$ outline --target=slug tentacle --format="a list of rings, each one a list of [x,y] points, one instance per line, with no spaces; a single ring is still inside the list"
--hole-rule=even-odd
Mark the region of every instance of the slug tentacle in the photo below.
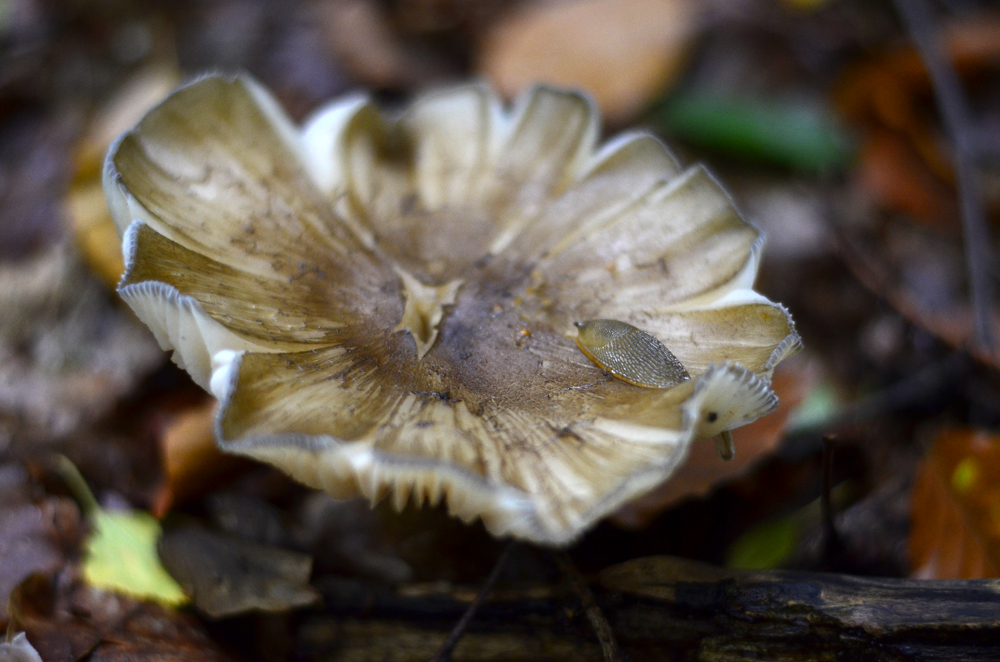
[[[724,430],[713,438],[716,451],[720,459],[727,461],[732,460],[735,456],[735,445],[731,434],[728,430]]]
[[[668,349],[654,336],[625,322],[608,319],[597,319],[574,323],[578,330],[576,341],[581,351],[597,365],[617,378],[640,387],[651,388],[671,388],[690,378],[686,369]]]

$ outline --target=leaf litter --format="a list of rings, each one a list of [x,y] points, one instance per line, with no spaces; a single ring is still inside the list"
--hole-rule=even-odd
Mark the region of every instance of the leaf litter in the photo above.
[[[426,595],[430,586],[464,596],[485,577],[499,548],[479,527],[457,526],[438,512],[397,514],[304,491],[265,468],[216,471],[206,412],[186,378],[164,364],[156,345],[84,264],[105,265],[116,248],[95,237],[67,244],[61,208],[100,212],[100,195],[78,188],[72,155],[95,149],[86,136],[116,93],[158,66],[176,67],[184,79],[209,68],[247,68],[269,85],[297,119],[345,88],[367,88],[390,100],[479,72],[498,71],[505,47],[522,69],[543,71],[546,49],[516,50],[518,20],[560,10],[555,2],[467,3],[454,0],[295,2],[279,10],[260,3],[219,2],[187,12],[130,1],[119,11],[71,8],[60,21],[29,0],[4,29],[20,50],[4,50],[0,142],[0,238],[0,456],[3,495],[0,504],[0,591],[13,595],[11,624],[27,633],[16,650],[43,659],[227,659],[213,637],[247,659],[262,659],[255,643],[225,633],[263,615],[231,616],[216,622],[92,588],[80,579],[84,521],[60,484],[40,468],[45,452],[61,451],[72,457],[105,502],[123,494],[130,508],[179,517],[198,532],[175,545],[203,553],[224,539],[226,550],[206,563],[222,567],[256,545],[314,557],[311,572],[297,555],[289,595],[299,595],[310,627],[264,620],[298,646],[299,659],[322,659],[330,651],[309,642],[334,642],[343,654],[365,650],[366,612],[337,613],[349,596]],[[993,505],[995,430],[1000,428],[995,352],[974,351],[971,360],[941,370],[972,336],[950,154],[925,76],[890,7],[849,1],[837,3],[705,3],[688,35],[649,73],[633,63],[648,49],[620,50],[605,65],[568,73],[592,83],[623,123],[633,123],[672,89],[694,99],[783,99],[788,91],[848,125],[857,137],[857,163],[820,151],[771,164],[732,159],[719,135],[675,145],[683,164],[706,158],[724,181],[736,182],[735,201],[772,235],[759,281],[764,292],[790,307],[809,347],[804,358],[821,366],[819,384],[798,371],[780,391],[789,404],[806,392],[837,393],[837,405],[804,428],[779,423],[752,439],[736,437],[740,476],[697,457],[662,501],[619,516],[638,532],[604,523],[570,552],[586,572],[648,555],[673,554],[719,565],[744,532],[805,508],[822,494],[820,435],[837,434],[837,479],[851,479],[855,499],[834,517],[845,547],[860,552],[838,567],[817,542],[822,533],[814,522],[797,528],[798,549],[780,562],[809,570],[834,567],[853,573],[927,577],[994,576],[997,563]],[[939,24],[983,126],[983,176],[993,183],[997,100],[996,16],[961,12]],[[555,582],[540,553],[515,553],[507,581],[539,592]],[[190,440],[196,450],[190,463],[165,463],[163,457]],[[256,501],[257,506],[212,505],[221,492]],[[989,184],[985,203],[996,228],[997,188]],[[590,19],[588,49],[597,53],[602,27]],[[542,41],[575,40],[582,32],[550,30]],[[268,571],[257,569],[246,582],[268,585]],[[227,529],[226,518],[260,523]],[[340,27],[319,31],[314,16]],[[781,126],[782,108],[763,119]],[[767,223],[775,209],[785,225]],[[319,606],[310,585],[327,599]]]

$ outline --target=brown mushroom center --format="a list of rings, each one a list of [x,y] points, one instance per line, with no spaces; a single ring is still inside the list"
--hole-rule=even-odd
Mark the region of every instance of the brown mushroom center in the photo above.
[[[428,286],[401,268],[396,268],[402,282],[402,292],[405,302],[402,318],[393,332],[406,331],[411,334],[416,344],[418,360],[423,358],[435,343],[438,335],[438,326],[444,314],[444,307],[453,305],[463,281],[458,278],[440,286]]]

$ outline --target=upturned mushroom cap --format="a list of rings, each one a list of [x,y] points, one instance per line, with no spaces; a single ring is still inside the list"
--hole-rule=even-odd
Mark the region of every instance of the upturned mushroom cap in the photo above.
[[[554,545],[566,544],[614,508],[663,481],[682,462],[689,444],[750,421],[775,407],[769,377],[776,363],[800,346],[787,311],[751,290],[761,244],[760,232],[742,220],[717,182],[700,166],[681,171],[663,145],[649,134],[627,134],[598,146],[599,117],[586,97],[539,86],[508,110],[483,86],[467,85],[423,95],[396,116],[384,116],[360,95],[333,102],[298,130],[257,82],[243,76],[208,76],[180,89],[113,145],[105,167],[105,189],[122,241],[127,266],[118,291],[180,365],[221,401],[215,434],[222,449],[272,463],[303,482],[342,497],[440,503],[467,522],[480,517],[491,532]],[[640,388],[607,374],[577,348],[574,320],[618,319],[660,340],[692,377],[671,388]]]

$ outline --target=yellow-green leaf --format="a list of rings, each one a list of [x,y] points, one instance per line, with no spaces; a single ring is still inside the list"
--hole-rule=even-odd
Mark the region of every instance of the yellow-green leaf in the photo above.
[[[770,518],[758,523],[749,529],[730,546],[726,553],[725,566],[731,568],[750,570],[760,570],[778,568],[790,561],[799,549],[802,536],[808,531],[816,527],[821,517],[821,499],[816,499],[801,508],[785,516]],[[837,510],[850,500],[854,487],[848,480],[833,487],[830,496],[832,506]]]
[[[139,598],[152,600],[168,605],[181,605],[188,599],[179,585],[163,568],[156,550],[157,542],[162,532],[158,521],[147,513],[139,511],[123,512],[110,512],[99,508],[90,514],[93,529],[86,543],[86,554],[83,564],[83,573],[86,580],[98,587],[119,591]]]
[[[737,540],[733,544],[727,551],[725,565],[732,568],[755,570],[770,569],[778,567],[788,560],[796,550],[802,527],[798,517],[792,516],[767,520],[753,527]]]
[[[165,570],[159,558],[157,544],[162,532],[159,522],[146,512],[138,511],[111,512],[101,508],[75,465],[66,456],[57,456],[58,470],[78,500],[91,525],[91,531],[85,542],[85,555],[81,566],[85,580],[98,587],[124,593],[140,599],[150,600],[172,606],[184,604],[188,599],[181,587]]]

